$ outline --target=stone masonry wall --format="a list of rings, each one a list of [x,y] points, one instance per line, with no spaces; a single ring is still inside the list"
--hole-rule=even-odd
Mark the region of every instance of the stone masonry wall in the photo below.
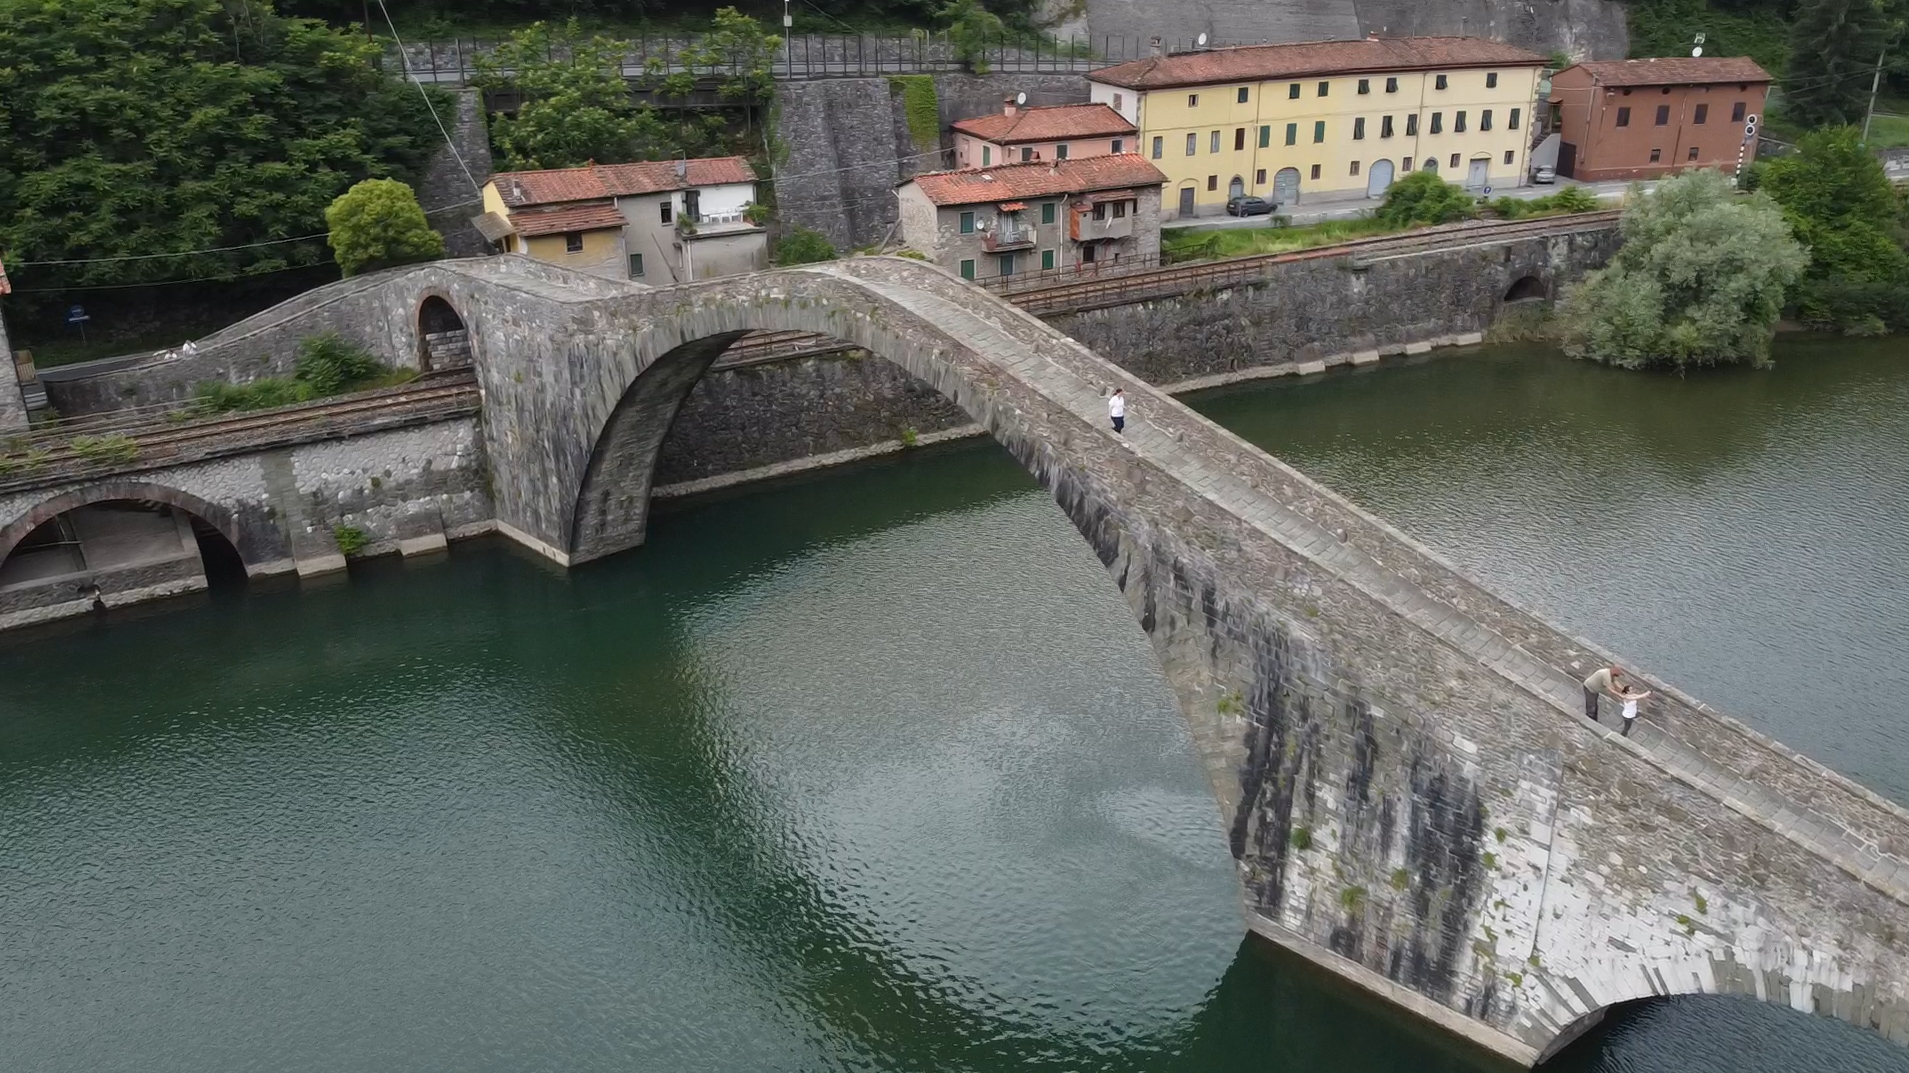
[[[481,210],[481,187],[494,173],[481,93],[467,86],[455,91],[455,114],[439,113],[450,133],[451,146],[440,146],[420,180],[417,195],[431,225],[445,237],[448,257],[480,256],[491,252],[489,245],[468,221]]]
[[[1144,39],[1158,35],[1169,41],[1188,40],[1205,31],[1216,44],[1229,45],[1356,38],[1372,32],[1387,36],[1463,35],[1492,37],[1541,52],[1561,49],[1580,59],[1614,59],[1626,56],[1629,42],[1623,4],[1609,0],[1546,0],[1540,4],[1513,0],[1204,0],[1198,5],[1173,5],[1161,0],[1085,0],[1091,34]]]
[[[967,424],[968,417],[931,386],[915,378],[891,362],[856,352],[714,370],[699,381],[683,404],[661,452],[655,480],[660,484],[680,483],[858,447],[903,436],[906,429],[923,435]]]
[[[481,429],[478,420],[469,417],[262,452],[117,474],[112,482],[83,481],[0,494],[0,556],[32,525],[80,503],[130,499],[159,501],[204,517],[234,542],[251,575],[285,573],[337,553],[333,529],[349,525],[365,532],[368,554],[395,549],[399,540],[418,532],[471,533],[488,530],[493,516]]]
[[[838,249],[863,248],[899,235],[894,187],[916,173],[944,167],[947,127],[954,121],[999,111],[1003,100],[1025,90],[1031,105],[1081,103],[1087,99],[1086,82],[1078,75],[996,74],[982,76],[951,74],[933,76],[937,90],[940,129],[933,149],[919,148],[908,126],[898,87],[885,78],[848,78],[778,83],[778,132],[787,149],[775,182],[780,222],[822,231]]]

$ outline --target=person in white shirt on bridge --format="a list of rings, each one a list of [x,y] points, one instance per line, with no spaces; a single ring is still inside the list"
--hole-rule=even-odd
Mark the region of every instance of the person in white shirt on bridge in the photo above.
[[[1119,435],[1124,432],[1125,414],[1126,405],[1124,395],[1124,389],[1116,388],[1109,399],[1108,407],[1113,429]]]
[[[1633,690],[1629,687],[1621,687],[1617,695],[1622,702],[1622,735],[1629,736],[1638,713],[1638,702],[1652,695],[1651,691]]]

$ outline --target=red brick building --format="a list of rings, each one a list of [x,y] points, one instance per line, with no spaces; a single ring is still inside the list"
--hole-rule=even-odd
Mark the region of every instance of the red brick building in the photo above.
[[[1744,165],[1755,157],[1755,139],[1745,146],[1745,126],[1751,116],[1761,117],[1771,76],[1751,59],[1739,57],[1645,59],[1580,63],[1554,75],[1551,84],[1552,128],[1561,134],[1557,173],[1583,181],[1651,179],[1691,168],[1717,168],[1729,173],[1737,167],[1740,148]]]

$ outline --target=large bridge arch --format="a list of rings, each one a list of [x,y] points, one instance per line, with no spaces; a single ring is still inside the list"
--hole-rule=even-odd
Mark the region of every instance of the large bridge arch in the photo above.
[[[836,336],[899,364],[973,416],[1048,488],[1104,563],[1151,641],[1205,765],[1239,871],[1247,926],[1428,1020],[1529,1064],[1611,1005],[1657,994],[1746,993],[1909,1037],[1909,813],[1663,685],[1633,738],[1582,720],[1577,678],[1611,657],[1508,604],[1414,541],[1022,312],[926,264],[873,258],[649,290],[501,257],[397,270],[365,298],[412,319],[425,292],[441,294],[469,325],[483,407],[483,437],[499,531],[566,564],[640,542],[651,466],[676,405],[728,339],[753,328]],[[1126,436],[1113,435],[1103,393],[1118,382],[1131,399]]]

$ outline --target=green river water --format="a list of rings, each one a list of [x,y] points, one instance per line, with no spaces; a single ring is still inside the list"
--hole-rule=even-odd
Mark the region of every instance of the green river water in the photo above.
[[[240,589],[0,642],[0,1070],[54,1073],[530,1071],[889,1071],[1477,1073],[1493,1067],[1241,939],[1234,878],[1205,782],[1148,646],[1107,576],[1049,499],[994,445],[973,444],[659,510],[646,548],[564,574],[502,543],[466,543],[435,563],[370,562],[334,586]],[[1200,409],[1350,495],[1567,628],[1589,635],[1899,801],[1909,799],[1909,358],[1900,344],[1784,339],[1777,369],[1676,379],[1620,373],[1508,348],[1208,395]],[[1553,1066],[1602,1073],[1861,1073],[1909,1070],[1909,1053],[1849,1027],[1742,1000],[1692,999],[1622,1009]]]

